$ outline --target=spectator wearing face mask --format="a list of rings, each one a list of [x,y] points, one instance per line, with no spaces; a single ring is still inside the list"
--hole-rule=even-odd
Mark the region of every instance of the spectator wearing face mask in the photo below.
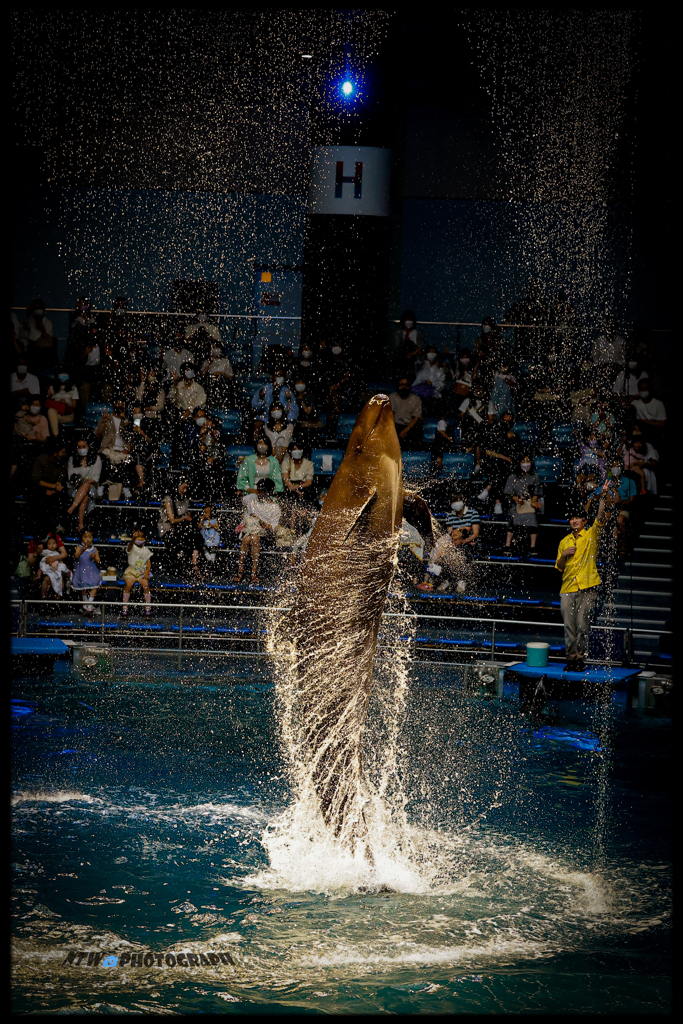
[[[178,328],[174,333],[172,340],[165,348],[162,355],[163,374],[165,383],[174,384],[182,378],[182,367],[186,364],[192,364],[192,353],[184,344],[184,332]]]
[[[662,401],[652,396],[649,380],[643,379],[638,384],[638,397],[632,402],[631,409],[646,441],[654,442],[656,438],[661,446],[663,441],[667,418],[665,407]]]
[[[130,439],[130,449],[137,479],[135,490],[140,491],[152,485],[154,477],[154,468],[158,455],[158,448],[160,437],[160,422],[154,418],[149,418],[144,415],[142,407],[138,405],[133,409]]]
[[[302,376],[295,377],[294,393],[299,412],[296,429],[298,434],[303,437],[313,438],[323,429],[323,423],[318,417],[316,397],[309,388],[306,378]]]
[[[33,395],[40,397],[40,384],[38,378],[34,375],[29,373],[27,364],[24,359],[17,360],[16,371],[10,377],[10,390],[13,396],[24,396],[28,397]]]
[[[616,514],[615,531],[621,542],[620,551],[620,556],[625,557],[627,550],[627,529],[633,505],[636,500],[638,489],[634,481],[627,476],[623,475],[622,465],[616,464],[610,467],[605,480],[596,490],[587,503],[586,508],[587,514],[595,503],[600,501],[603,497],[607,499],[608,503]]]
[[[69,458],[67,465],[68,485],[67,489],[72,501],[66,512],[67,516],[78,512],[78,525],[79,533],[83,531],[86,512],[91,511],[94,506],[94,500],[93,493],[98,486],[102,470],[102,462],[100,456],[91,448],[85,439],[80,439],[77,445],[76,453]]]
[[[251,549],[252,563],[251,583],[255,585],[259,583],[258,568],[262,539],[273,539],[281,518],[281,510],[274,494],[276,488],[273,480],[264,477],[258,481],[255,493],[245,494],[242,500],[245,510],[245,514],[238,528],[241,535],[241,542],[237,574],[234,579],[235,584],[241,582],[247,554]]]
[[[288,422],[293,422],[298,418],[299,409],[295,395],[287,385],[283,369],[277,369],[271,376],[271,383],[261,387],[254,392],[251,401],[254,419],[254,437],[258,436],[268,419],[269,411],[273,402],[277,401],[284,411],[284,419]]]
[[[279,402],[273,402],[270,408],[267,421],[264,426],[264,434],[271,442],[273,453],[281,463],[293,436],[295,423],[287,423],[285,419],[285,411]]]
[[[434,439],[431,450],[432,454],[432,464],[434,475],[440,475],[442,469],[444,452],[455,451],[459,448],[459,443],[455,438],[453,427],[449,427],[446,419],[441,418],[437,422]]]
[[[212,339],[209,356],[202,364],[200,373],[202,382],[212,406],[225,406],[233,397],[231,385],[235,376],[230,361],[224,354],[220,343]]]
[[[256,442],[254,454],[247,456],[242,462],[237,473],[236,487],[238,491],[256,494],[258,481],[264,479],[271,479],[275,486],[275,491],[279,493],[284,490],[280,465],[278,460],[273,453],[271,441],[267,436],[260,436]]]
[[[391,404],[400,446],[407,449],[412,447],[417,448],[422,444],[423,432],[423,409],[421,397],[411,393],[411,386],[409,378],[405,376],[399,380],[397,390],[388,396]]]
[[[586,477],[590,473],[595,474],[600,482],[604,479],[606,471],[605,464],[605,453],[596,433],[592,432],[588,434],[587,444],[578,444],[579,460],[576,470],[576,486],[580,488],[584,486]]]
[[[194,465],[197,478],[197,492],[210,500],[216,500],[222,496],[224,489],[225,467],[225,454],[221,439],[221,429],[203,410],[197,410],[195,417],[195,426],[198,432]]]
[[[623,465],[625,470],[635,475],[639,481],[641,494],[648,493],[657,495],[657,480],[655,471],[659,461],[659,454],[650,443],[645,441],[642,435],[634,435],[630,443],[623,446],[622,453]]]
[[[624,360],[625,339],[618,333],[616,320],[611,315],[604,315],[603,320],[603,331],[594,341],[591,354],[593,363],[596,369],[603,372],[603,378],[606,373],[611,380],[620,369],[624,367]]]
[[[472,359],[472,355],[469,349],[462,349],[459,354],[455,363],[452,373],[454,385],[453,390],[455,403],[459,404],[469,396],[474,383],[475,375]]]
[[[342,344],[335,340],[329,350],[329,357],[324,366],[324,376],[321,390],[326,402],[326,438],[335,438],[337,434],[337,427],[338,419],[350,379],[350,373]]]
[[[480,516],[476,510],[467,506],[464,493],[460,492],[455,494],[448,513],[445,519],[446,527],[462,531],[466,530],[467,534],[464,538],[463,552],[472,555],[480,532]]]
[[[29,501],[29,514],[33,521],[38,535],[44,535],[50,523],[59,522],[68,503],[67,486],[68,477],[66,448],[61,440],[52,439],[49,449],[34,459],[31,475],[31,487]]]
[[[152,552],[146,545],[145,534],[140,530],[135,530],[126,550],[128,563],[124,571],[124,585],[122,614],[125,618],[128,614],[128,605],[133,587],[137,584],[142,588],[146,605],[146,616],[149,617],[151,612],[151,594],[149,586],[149,580]]]
[[[27,309],[26,316],[22,324],[20,338],[26,350],[27,359],[29,363],[40,376],[51,372],[57,360],[57,348],[52,321],[47,318],[45,314],[46,307],[42,299],[35,298]]]
[[[512,506],[504,550],[509,553],[514,527],[521,527],[528,531],[531,551],[535,551],[538,529],[537,513],[542,506],[543,491],[539,477],[533,472],[533,463],[530,455],[523,455],[519,465],[521,472],[516,470],[511,473],[505,485],[504,493],[512,499]]]
[[[99,452],[103,460],[103,482],[110,485],[109,500],[118,500],[124,487],[128,487],[131,462],[130,423],[125,414],[125,404],[121,398],[115,398],[113,405],[113,412],[105,412],[96,426],[94,433],[100,444]]]
[[[441,363],[438,352],[435,346],[427,345],[424,351],[425,358],[414,379],[411,389],[412,393],[418,395],[424,402],[423,408],[426,412],[437,413],[441,406],[442,394],[446,379],[446,372]]]
[[[598,408],[591,414],[590,421],[591,432],[597,436],[603,446],[607,446],[611,438],[616,425],[616,421],[614,416],[610,411],[608,402],[605,399],[598,402]]]
[[[74,422],[76,406],[78,402],[79,394],[78,389],[71,379],[68,370],[64,367],[60,367],[56,375],[56,382],[48,386],[46,405],[47,416],[53,436],[58,437],[61,424],[70,424]]]
[[[395,359],[395,373],[397,377],[406,377],[412,383],[415,373],[416,362],[421,359],[424,340],[422,332],[418,327],[414,310],[405,310],[401,316],[398,328],[394,335]]]
[[[305,457],[305,450],[295,441],[290,443],[288,450],[281,462],[281,470],[285,493],[298,502],[312,499],[314,479],[314,466],[310,458]]]
[[[649,378],[647,370],[639,363],[637,359],[629,356],[625,367],[619,371],[612,386],[612,392],[625,402],[633,402],[638,396],[638,389],[640,381]]]
[[[465,447],[469,450],[477,443],[482,432],[487,415],[488,403],[486,399],[484,389],[477,385],[471,389],[470,395],[462,400],[457,406],[462,440]]]
[[[31,468],[33,461],[50,437],[49,426],[46,417],[41,414],[41,407],[40,400],[23,398],[20,406],[15,414],[10,459],[10,479],[16,478],[15,483],[18,492],[25,486],[25,479]]]
[[[159,381],[157,370],[151,369],[144,374],[144,378],[136,388],[135,397],[136,403],[143,409],[146,418],[160,420],[165,404],[165,392]]]
[[[307,382],[312,385],[315,384],[319,385],[322,380],[320,365],[312,346],[309,342],[304,342],[300,347],[297,359],[293,369],[294,376],[298,375],[300,379]]]
[[[182,414],[189,414],[198,408],[206,406],[206,393],[201,385],[196,380],[196,373],[194,365],[188,361],[181,365],[181,378],[170,389],[168,395],[169,402]]]
[[[512,430],[512,416],[507,411],[498,423],[494,422],[482,426],[475,445],[475,475],[482,472],[487,481],[485,486],[477,498],[483,502],[494,501],[493,514],[502,516],[503,512],[501,501],[504,493],[503,488],[512,468],[521,459],[519,440]],[[512,439],[507,436],[512,433]]]
[[[514,417],[515,407],[512,391],[516,384],[516,379],[509,369],[508,363],[504,363],[499,366],[494,379],[493,387],[490,394],[488,406],[488,419],[489,423],[497,422],[504,413],[511,413]]]

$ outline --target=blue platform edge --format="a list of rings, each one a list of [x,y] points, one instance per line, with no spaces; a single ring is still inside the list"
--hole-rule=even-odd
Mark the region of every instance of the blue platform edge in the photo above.
[[[69,645],[56,638],[23,638],[11,637],[11,653],[15,655],[32,654],[51,655],[59,657],[68,655],[70,651]]]
[[[565,672],[561,665],[551,665],[544,667],[529,666],[524,661],[510,665],[505,667],[505,677],[509,673],[538,679],[545,675],[549,678],[563,678],[569,680],[576,680],[580,679],[595,682],[604,683],[623,682],[639,674],[641,670],[637,668],[607,667],[590,666],[583,672]]]

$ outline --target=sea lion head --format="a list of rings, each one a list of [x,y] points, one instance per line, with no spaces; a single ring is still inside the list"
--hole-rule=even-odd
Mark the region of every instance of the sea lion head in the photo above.
[[[345,459],[355,456],[354,463],[359,465],[365,462],[372,462],[381,455],[387,457],[400,466],[401,460],[401,453],[395,426],[392,407],[389,398],[382,393],[372,397],[362,409],[352,430],[345,454]]]

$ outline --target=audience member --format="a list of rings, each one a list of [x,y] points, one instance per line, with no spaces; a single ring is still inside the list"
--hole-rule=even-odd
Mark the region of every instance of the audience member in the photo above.
[[[285,411],[280,403],[276,401],[271,406],[268,415],[268,419],[264,426],[264,433],[270,441],[274,455],[281,462],[293,437],[295,425],[293,422],[287,423],[285,417]]]
[[[488,405],[488,416],[489,422],[498,421],[504,413],[511,413],[514,417],[515,407],[512,390],[516,385],[516,379],[510,372],[506,361],[505,362],[499,366],[495,375]]]
[[[175,384],[181,379],[184,365],[192,365],[192,353],[185,345],[183,328],[177,328],[169,345],[163,350],[162,361],[164,376],[164,383]]]
[[[446,419],[442,418],[437,421],[434,438],[431,449],[432,455],[432,465],[435,475],[440,475],[442,470],[443,462],[443,456],[445,452],[455,452],[459,447],[459,440],[455,434],[455,427],[449,426]]]
[[[236,481],[236,490],[248,493],[256,493],[258,481],[262,479],[272,479],[277,493],[282,492],[284,488],[279,461],[273,453],[272,445],[268,436],[260,436],[255,445],[255,453],[244,458],[239,468]]]
[[[467,507],[465,492],[460,491],[454,494],[450,507],[451,511],[446,516],[445,521],[447,529],[460,531],[463,554],[469,557],[473,557],[477,540],[480,532],[480,515],[474,508]]]
[[[133,408],[132,425],[130,436],[130,450],[137,480],[135,488],[138,492],[150,487],[154,479],[154,469],[158,456],[161,431],[159,421],[154,417],[149,417],[143,413],[143,408],[139,405]]]
[[[195,529],[189,509],[191,501],[189,494],[189,482],[186,478],[182,478],[175,489],[170,491],[164,496],[157,526],[158,534],[169,554],[171,561],[176,561],[185,557],[190,557],[195,547]]]
[[[40,382],[36,376],[28,372],[27,361],[23,358],[18,358],[16,366],[16,370],[10,377],[10,391],[12,395],[17,397],[22,396],[28,397],[34,395],[40,397]]]
[[[613,393],[626,402],[632,402],[638,395],[638,389],[640,381],[649,377],[649,374],[642,364],[635,358],[629,357],[625,368],[620,370],[616,377],[612,386]]]
[[[509,526],[505,543],[505,552],[510,550],[514,529],[520,527],[528,532],[531,552],[535,550],[538,531],[538,523],[537,514],[542,508],[543,491],[539,477],[533,470],[533,462],[530,454],[522,456],[519,466],[521,472],[515,469],[509,476],[503,492],[513,500],[509,520]]]
[[[67,487],[71,500],[71,504],[66,511],[66,515],[71,515],[78,511],[78,525],[79,531],[83,532],[85,515],[94,508],[93,489],[97,489],[102,471],[102,462],[100,456],[91,449],[86,439],[79,439],[75,456],[70,457],[67,464]]]
[[[221,546],[221,539],[218,519],[213,510],[212,505],[206,505],[198,522],[198,530],[202,543],[202,552],[206,561],[211,562],[215,562],[216,556],[216,550]],[[192,556],[192,564],[197,567],[198,564],[199,549],[194,549]]]
[[[234,583],[241,583],[247,554],[251,550],[252,566],[251,584],[258,585],[258,568],[262,538],[269,536],[274,537],[275,530],[280,520],[281,510],[274,496],[275,484],[270,478],[260,478],[254,493],[245,494],[242,500],[245,511],[244,517],[238,528],[241,535],[241,541],[237,573],[234,579]]]
[[[41,524],[58,521],[66,507],[67,497],[67,482],[68,476],[66,451],[62,440],[53,440],[48,450],[36,456],[33,463],[31,477],[31,490],[29,500],[31,514],[39,532]]]
[[[233,399],[232,383],[234,378],[234,372],[229,359],[224,354],[220,343],[212,340],[208,358],[203,361],[200,373],[202,382],[212,407],[226,407]]]
[[[51,537],[46,544],[46,548],[41,559],[39,568],[42,575],[41,598],[46,600],[50,587],[56,600],[62,597],[65,578],[69,576],[69,570],[58,552],[56,539]]]
[[[482,321],[481,332],[475,342],[472,352],[473,363],[477,378],[487,384],[492,381],[496,368],[507,360],[507,346],[501,330],[493,317],[487,317]]]
[[[151,593],[149,585],[152,552],[146,545],[146,538],[143,530],[135,530],[126,550],[128,563],[124,571],[124,584],[122,613],[125,618],[128,613],[128,605],[133,587],[138,584],[143,591],[146,607],[146,614],[149,618],[151,611]]]
[[[167,397],[169,402],[180,412],[190,413],[200,407],[206,407],[206,391],[195,379],[196,373],[194,365],[189,362],[184,362],[180,368],[182,376],[170,388]]]
[[[418,395],[411,393],[411,384],[408,377],[404,376],[398,382],[397,390],[388,396],[391,404],[400,445],[404,448],[416,448],[422,443],[423,429],[423,413],[422,400]]]
[[[621,557],[625,557],[627,552],[627,526],[638,491],[637,486],[632,479],[622,474],[622,466],[613,464],[604,482],[596,490],[587,504],[586,511],[596,502],[600,501],[603,497],[607,499],[610,506],[617,511],[615,529],[621,542],[620,553]]]
[[[149,369],[136,389],[135,402],[144,410],[145,418],[159,420],[165,406],[165,392],[159,381],[156,369]]]
[[[394,335],[395,357],[395,371],[396,377],[405,377],[411,384],[415,376],[416,362],[421,358],[424,338],[422,332],[418,327],[415,313],[411,310],[405,310],[402,314],[399,322],[399,326]]]
[[[412,385],[411,391],[422,399],[426,410],[435,413],[441,406],[442,393],[446,382],[446,372],[442,367],[436,347],[429,344],[424,351],[425,359],[417,372]]]
[[[455,403],[460,404],[464,398],[469,397],[474,381],[475,373],[470,350],[466,348],[461,350],[452,372],[454,384],[453,388]]]
[[[61,367],[56,374],[56,383],[48,386],[46,405],[47,416],[53,436],[58,437],[61,425],[74,423],[75,411],[79,396],[79,391],[71,379],[70,374],[66,367]]]
[[[314,479],[314,466],[312,461],[306,457],[304,449],[294,440],[289,444],[287,452],[281,462],[281,471],[285,493],[297,503],[312,499]]]
[[[187,347],[193,351],[194,361],[200,365],[209,360],[212,346],[222,346],[222,339],[218,325],[210,320],[207,309],[200,306],[197,311],[195,320],[185,328],[184,335]]]
[[[103,459],[103,483],[109,483],[109,500],[116,500],[120,497],[123,487],[128,485],[129,471],[132,462],[130,441],[131,433],[130,423],[125,414],[125,404],[121,398],[116,398],[113,403],[113,412],[105,411],[95,429],[94,436],[100,443],[99,451]]]
[[[82,530],[81,539],[75,550],[75,563],[71,582],[72,590],[82,593],[83,611],[92,613],[95,609],[93,603],[98,589],[101,584],[100,559],[99,554],[94,545],[93,535],[90,531]]]
[[[665,407],[662,401],[654,397],[651,393],[649,380],[641,379],[638,384],[638,396],[632,403],[631,407],[635,416],[635,421],[640,426],[642,433],[646,440],[654,442],[657,438],[661,447],[663,441],[667,418]]]
[[[640,480],[640,494],[647,492],[654,495],[658,494],[657,479],[655,471],[659,461],[659,454],[650,443],[645,441],[642,435],[634,435],[629,445],[623,445],[622,454],[624,469],[631,472]]]

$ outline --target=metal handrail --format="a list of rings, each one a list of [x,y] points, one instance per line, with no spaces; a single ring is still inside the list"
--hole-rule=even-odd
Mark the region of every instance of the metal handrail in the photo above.
[[[427,619],[445,621],[484,622],[488,624],[499,624],[515,626],[524,625],[546,628],[562,628],[562,622],[541,622],[525,620],[453,615],[448,616],[407,612],[408,613],[383,612],[384,617]],[[292,606],[234,605],[224,605],[154,602],[153,608],[191,609],[196,611],[207,610],[229,610],[271,612],[284,612],[292,610]],[[11,599],[10,604],[19,606],[32,604],[65,606],[74,605],[82,608],[84,603],[80,600],[31,599]],[[597,625],[591,625],[591,629],[619,632],[659,635],[673,635],[672,631],[662,630],[653,630],[614,626]],[[95,599],[97,604],[103,607],[108,606],[120,609],[123,604],[119,601],[102,601]]]

